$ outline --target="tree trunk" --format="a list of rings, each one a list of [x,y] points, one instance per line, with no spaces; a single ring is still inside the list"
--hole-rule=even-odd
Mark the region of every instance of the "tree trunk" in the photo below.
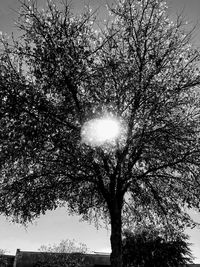
[[[119,205],[115,205],[110,212],[111,220],[111,235],[110,239],[111,243],[111,250],[112,250],[110,258],[111,263],[111,267],[122,267],[122,225],[121,210],[121,206]]]

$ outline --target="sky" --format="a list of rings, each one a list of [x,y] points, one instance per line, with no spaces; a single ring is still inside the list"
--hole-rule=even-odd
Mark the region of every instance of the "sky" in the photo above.
[[[54,211],[50,211],[43,215],[32,224],[31,224],[26,228],[18,224],[13,224],[2,215],[0,215],[0,248],[5,249],[8,254],[15,254],[17,248],[22,250],[35,251],[42,245],[52,243],[58,243],[63,239],[74,239],[78,242],[85,243],[91,251],[104,252],[110,252],[110,231],[103,227],[97,230],[94,225],[87,222],[81,222],[80,217],[68,215],[66,209],[61,208]],[[19,7],[19,1],[15,0],[0,0],[0,31],[6,32],[10,35],[13,32],[18,35],[18,31],[14,23],[17,18],[17,11]],[[174,13],[183,11],[187,20],[194,24],[200,22],[200,0],[167,0],[168,4],[170,8],[170,12]],[[190,243],[194,243],[191,247],[193,254],[196,258],[194,262],[196,263],[200,263],[200,228],[186,231],[190,236]],[[104,10],[102,6],[107,2],[111,2],[114,0],[90,0],[90,5],[94,8],[100,7],[101,12]],[[80,12],[86,1],[82,0],[73,0],[72,5],[76,12]],[[197,30],[194,41],[198,47],[200,43],[200,32],[197,26]],[[192,216],[196,221],[200,222],[200,215],[192,211]],[[44,0],[38,0],[39,4]]]

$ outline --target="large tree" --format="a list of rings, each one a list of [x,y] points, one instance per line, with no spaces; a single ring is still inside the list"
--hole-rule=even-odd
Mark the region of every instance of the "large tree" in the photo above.
[[[191,222],[186,208],[199,209],[200,189],[199,97],[198,91],[200,82],[198,64],[199,52],[190,45],[191,35],[179,15],[174,23],[169,20],[165,3],[161,0],[119,0],[115,7],[111,7],[105,27],[101,24],[99,31],[95,23],[95,14],[89,10],[82,15],[74,16],[66,4],[62,10],[49,1],[47,9],[39,11],[33,2],[24,3],[20,11],[19,27],[22,32],[21,37],[11,43],[6,36],[2,36],[0,60],[0,198],[0,212],[21,222],[27,222],[65,203],[68,210],[82,215],[85,219],[98,218],[108,219],[111,226],[111,267],[122,267],[122,242],[121,233],[123,218],[128,214],[137,220],[144,215],[153,220],[157,218],[167,224],[178,225]],[[113,142],[91,144],[84,135],[88,131],[83,131],[86,122],[104,117],[109,116],[117,118],[120,122],[122,130],[121,136]]]

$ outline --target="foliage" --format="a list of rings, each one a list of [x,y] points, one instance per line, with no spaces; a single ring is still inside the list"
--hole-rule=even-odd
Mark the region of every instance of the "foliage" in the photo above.
[[[48,246],[44,245],[42,245],[39,249],[39,251],[43,253],[40,254],[40,259],[36,262],[35,267],[45,266],[46,267],[58,267],[56,266],[63,267],[71,267],[75,266],[80,267],[85,266],[86,261],[84,255],[88,250],[85,244],[80,243],[78,244],[73,240],[65,239],[67,240],[63,240],[58,244],[52,244],[54,245],[49,244]]]
[[[67,239],[63,240],[61,240],[61,242],[59,244],[55,244],[51,245],[52,244],[46,245],[42,245],[39,249],[39,251],[44,252],[48,252],[65,253],[80,253],[84,254],[84,253],[88,252],[88,249],[86,245],[82,243],[77,244],[75,240],[72,240]]]
[[[199,178],[200,164],[199,119],[199,96],[198,89],[200,78],[198,65],[199,51],[190,45],[192,32],[188,32],[180,16],[173,23],[169,19],[165,2],[161,0],[119,0],[115,7],[110,7],[110,17],[104,28],[96,31],[95,16],[90,10],[79,16],[74,16],[65,4],[61,10],[50,0],[45,10],[39,10],[34,2],[25,2],[20,10],[19,27],[22,32],[21,37],[11,43],[4,34],[1,39],[2,47],[0,57],[0,187],[0,212],[20,222],[28,222],[50,210],[66,204],[68,210],[82,215],[84,219],[108,219],[111,224],[112,266],[121,267],[121,240],[122,218],[132,214],[132,220],[138,221],[142,215],[149,217],[152,221],[158,218],[166,224],[170,221],[177,227],[192,224],[185,208],[194,208],[199,210],[200,182]],[[121,137],[115,143],[92,147],[81,141],[81,129],[85,122],[106,115],[114,116],[120,118],[124,130]]]
[[[123,242],[123,266],[126,267],[136,266],[145,267],[161,267],[159,266],[168,267],[174,267],[185,266],[185,264],[192,263],[192,255],[189,246],[187,242],[188,237],[186,235],[179,233],[174,233],[174,235],[169,238],[160,234],[159,230],[151,227],[147,227],[149,228],[137,229],[134,233],[130,232],[125,232]]]
[[[2,249],[0,249],[0,255],[2,255],[6,253],[6,250]]]

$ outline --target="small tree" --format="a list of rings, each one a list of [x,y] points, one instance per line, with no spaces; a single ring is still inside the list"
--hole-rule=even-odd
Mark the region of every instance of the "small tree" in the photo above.
[[[126,267],[136,266],[145,267],[174,267],[185,266],[185,264],[192,263],[192,256],[191,251],[187,242],[188,237],[184,234],[176,233],[172,236],[167,238],[160,233],[156,228],[148,227],[142,230],[137,230],[133,233],[128,231],[124,233],[123,246],[123,266]]]
[[[63,267],[81,267],[85,266],[86,262],[84,255],[88,250],[85,244],[80,243],[78,244],[73,240],[65,239],[67,240],[62,240],[59,244],[47,245],[42,245],[39,249],[39,251],[43,253],[41,253],[39,258],[35,264],[35,267],[58,267],[56,266]]]
[[[0,212],[21,222],[27,222],[65,203],[68,210],[82,215],[84,219],[103,218],[111,223],[111,267],[122,267],[122,221],[127,212],[133,216],[140,214],[140,210],[152,211],[166,224],[170,221],[177,225],[188,224],[192,221],[186,212],[186,207],[200,209],[200,185],[199,99],[198,88],[200,81],[200,74],[198,66],[199,52],[190,45],[191,32],[187,33],[180,17],[173,23],[168,19],[166,3],[162,0],[119,0],[114,8],[109,9],[111,13],[105,26],[101,31],[96,31],[93,25],[95,16],[89,11],[77,17],[72,14],[67,4],[62,11],[49,0],[47,10],[40,11],[33,2],[24,3],[20,12],[19,28],[23,32],[20,39],[14,40],[12,46],[3,35],[0,60]],[[96,144],[92,146],[82,138],[84,124],[91,120],[106,116],[118,117],[121,123],[122,135],[112,143],[106,143],[100,146]]]
[[[2,249],[0,249],[0,255],[2,255],[6,253],[6,250]]]
[[[88,249],[86,245],[82,243],[78,243],[74,240],[64,239],[66,240],[62,240],[59,244],[55,244],[51,245],[52,244],[46,245],[42,245],[39,249],[39,251],[44,252],[48,252],[65,253],[84,253],[84,255],[87,251],[88,253]]]

